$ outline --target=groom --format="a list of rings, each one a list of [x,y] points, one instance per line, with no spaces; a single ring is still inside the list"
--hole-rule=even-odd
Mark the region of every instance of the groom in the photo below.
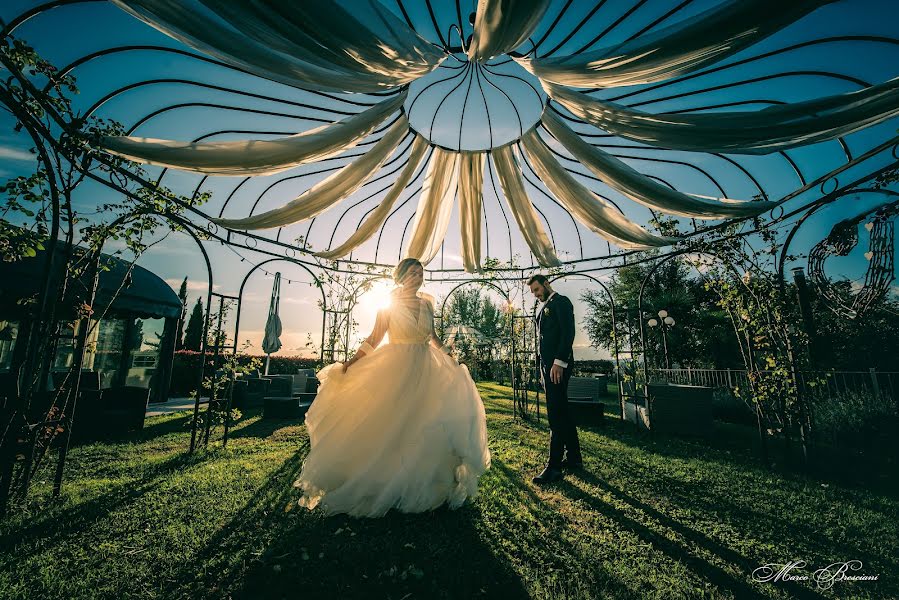
[[[573,369],[573,352],[572,347],[575,334],[575,323],[572,303],[568,298],[555,292],[544,275],[538,274],[529,278],[527,282],[533,294],[540,302],[535,315],[539,336],[539,362],[545,390],[547,412],[551,433],[549,457],[547,467],[532,482],[539,484],[549,483],[563,479],[562,468],[582,469],[582,458],[577,430],[569,410],[567,393],[568,385]]]

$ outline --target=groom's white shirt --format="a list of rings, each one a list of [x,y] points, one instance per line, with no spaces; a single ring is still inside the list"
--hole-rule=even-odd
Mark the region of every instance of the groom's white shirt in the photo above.
[[[544,308],[549,301],[556,293],[554,290],[547,298],[546,300],[540,303],[537,309],[536,315],[541,315]],[[560,360],[561,359],[555,359],[554,364],[561,366],[563,369],[568,367],[568,363]],[[537,316],[538,319],[542,319],[543,317]]]

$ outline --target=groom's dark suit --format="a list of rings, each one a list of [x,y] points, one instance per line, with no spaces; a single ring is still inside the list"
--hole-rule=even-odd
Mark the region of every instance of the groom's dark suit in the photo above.
[[[580,463],[582,459],[577,430],[569,410],[567,393],[569,380],[573,370],[573,342],[575,334],[575,322],[572,302],[566,297],[555,292],[536,316],[539,335],[539,360],[544,382],[548,419],[551,431],[550,449],[548,467],[560,468],[564,452],[569,462]],[[550,369],[556,360],[568,364],[564,367],[562,378],[558,384],[553,383],[550,377]]]

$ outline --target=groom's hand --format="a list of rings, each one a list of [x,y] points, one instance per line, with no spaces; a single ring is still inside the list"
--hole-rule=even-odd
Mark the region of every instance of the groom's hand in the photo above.
[[[555,384],[560,384],[563,374],[563,368],[557,364],[553,364],[550,370],[550,380]]]

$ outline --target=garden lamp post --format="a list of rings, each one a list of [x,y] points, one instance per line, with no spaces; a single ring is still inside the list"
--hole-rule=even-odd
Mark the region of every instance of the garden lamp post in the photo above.
[[[665,363],[665,368],[670,370],[670,365],[667,344],[667,330],[675,325],[675,321],[664,308],[658,311],[659,319],[652,318],[647,321],[647,323],[651,328],[660,327],[662,337]]]

